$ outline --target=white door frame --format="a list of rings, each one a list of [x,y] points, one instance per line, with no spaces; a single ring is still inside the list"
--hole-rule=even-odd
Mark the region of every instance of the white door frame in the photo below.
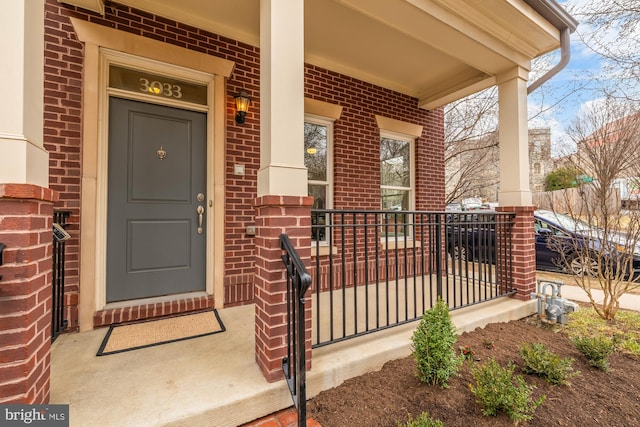
[[[79,323],[80,331],[93,329],[93,316],[96,311],[111,307],[106,306],[106,236],[108,129],[108,96],[113,93],[132,99],[151,100],[145,96],[123,91],[108,89],[108,67],[111,62],[137,69],[208,85],[208,105],[204,107],[177,101],[159,101],[153,98],[156,103],[207,112],[207,204],[206,293],[214,296],[216,308],[221,308],[224,303],[223,275],[224,271],[224,240],[214,238],[224,234],[224,130],[226,118],[226,97],[225,82],[233,70],[234,63],[230,61],[83,21],[70,18],[80,41],[85,43],[83,91],[82,180],[81,195]],[[130,300],[126,305],[147,304],[151,300],[138,300],[138,304]]]

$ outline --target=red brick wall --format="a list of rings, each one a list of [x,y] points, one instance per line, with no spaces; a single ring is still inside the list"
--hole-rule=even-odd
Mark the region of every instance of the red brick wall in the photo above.
[[[259,49],[197,28],[107,1],[104,17],[84,10],[61,4],[56,0],[46,0],[45,38],[45,147],[51,152],[50,173],[50,186],[61,193],[61,200],[54,208],[72,211],[69,232],[73,237],[67,244],[67,280],[68,302],[77,303],[78,279],[80,180],[82,55],[84,47],[78,41],[68,20],[70,16],[234,61],[236,65],[233,74],[227,82],[227,112],[225,176],[225,306],[253,301],[255,238],[245,234],[246,226],[254,224],[257,173],[259,166]],[[417,99],[308,64],[305,69],[305,95],[310,98],[342,105],[344,109],[342,116],[335,124],[334,179],[335,208],[379,209],[379,132],[375,119],[376,114],[425,126],[423,134],[416,142],[416,209],[442,209],[444,202],[443,118],[442,111],[429,112],[418,108]],[[233,119],[234,111],[233,94],[244,87],[253,99],[245,124],[237,125]],[[70,328],[77,328],[77,315],[74,307],[69,314]],[[236,163],[245,166],[245,176],[233,175]]]
[[[26,184],[0,184],[0,242],[5,244],[3,264],[0,268],[0,361],[0,403],[44,404],[49,402],[49,386],[52,290],[52,230],[53,215],[52,202],[56,194],[48,189]]]
[[[59,4],[49,0],[45,6],[44,99],[44,145],[49,153],[50,174],[49,187],[59,193],[59,200],[53,209],[71,211],[66,229],[73,237],[66,242],[65,259],[65,304],[67,308],[65,317],[71,330],[78,329],[77,310],[79,274],[79,219],[81,176],[81,120],[82,98],[81,90],[82,78],[83,46],[73,39],[70,22],[64,17],[58,16]]]
[[[495,209],[500,212],[514,212],[516,214],[512,231],[512,279],[511,284],[517,292],[515,298],[522,300],[529,300],[531,293],[536,292],[536,259],[535,244],[534,219],[533,214],[536,207],[530,206],[524,206],[522,207],[499,207]]]
[[[255,276],[256,283],[255,308],[256,334],[255,341],[256,361],[267,381],[272,382],[282,379],[282,360],[287,354],[287,284],[280,257],[282,253],[280,235],[285,232],[289,237],[301,260],[305,265],[309,265],[311,236],[306,232],[311,226],[311,207],[314,199],[310,197],[280,196],[271,195],[258,198],[256,202],[257,208],[256,220],[257,226]],[[307,369],[311,369],[311,300],[308,298],[305,308],[307,323],[305,327],[305,341]]]
[[[444,130],[442,110],[428,111],[418,108],[417,99],[340,74],[307,64],[305,72],[305,96],[310,98],[344,106],[340,119],[335,122],[334,145],[334,209],[380,209],[380,174],[379,151],[380,131],[374,116],[378,115],[423,126],[423,135],[416,140],[416,210],[440,210],[444,208]]]

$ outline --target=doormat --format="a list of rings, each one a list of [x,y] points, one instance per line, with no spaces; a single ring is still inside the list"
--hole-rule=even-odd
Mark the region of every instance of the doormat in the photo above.
[[[153,346],[220,333],[226,330],[216,310],[185,314],[176,316],[133,323],[111,325],[98,351],[97,356],[109,355]]]

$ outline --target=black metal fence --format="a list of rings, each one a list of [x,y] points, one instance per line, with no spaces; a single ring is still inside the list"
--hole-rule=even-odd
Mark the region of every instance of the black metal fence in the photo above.
[[[312,261],[309,270],[313,278],[313,348],[318,347],[417,320],[441,297],[452,310],[512,294],[511,239],[514,214],[485,211],[452,213],[446,212],[330,210],[312,210]]]
[[[65,242],[54,238],[53,241],[53,272],[52,295],[52,319],[51,338],[53,342],[66,327],[68,322],[64,319],[65,310],[64,301],[65,275]],[[55,211],[53,221],[58,224],[64,229],[68,218],[72,212],[66,211]]]
[[[287,355],[282,361],[282,367],[293,401],[298,413],[298,426],[306,426],[306,359],[305,336],[305,306],[306,302],[305,295],[311,284],[311,278],[287,235],[283,233],[280,238],[282,248],[284,252],[282,256],[287,275]]]

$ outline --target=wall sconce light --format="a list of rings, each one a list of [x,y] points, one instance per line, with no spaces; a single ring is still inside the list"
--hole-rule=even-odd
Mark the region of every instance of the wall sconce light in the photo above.
[[[243,88],[239,93],[234,96],[236,107],[236,111],[235,119],[236,123],[241,124],[245,123],[245,117],[248,111],[249,106],[251,102],[251,99]]]

